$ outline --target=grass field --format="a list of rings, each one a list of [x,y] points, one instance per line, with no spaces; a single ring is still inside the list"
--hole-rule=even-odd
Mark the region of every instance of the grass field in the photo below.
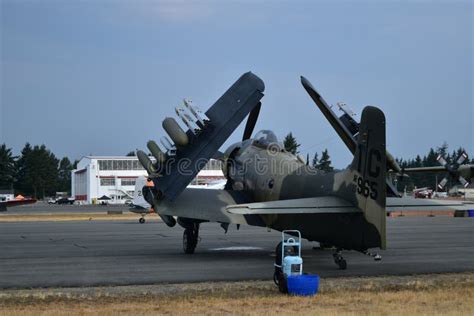
[[[239,315],[311,315],[322,314],[329,315],[378,314],[393,315],[474,315],[474,273],[416,276],[345,278],[329,278],[321,280],[320,292],[315,297],[296,297],[280,294],[272,283],[267,281],[219,283],[176,284],[98,288],[15,290],[1,291],[0,296],[0,315],[115,315],[119,314],[150,315],[162,314],[183,315],[195,314],[208,315],[234,314]]]
[[[0,215],[0,222],[18,222],[33,221],[37,222],[46,221],[99,221],[122,220],[138,220],[140,217],[140,215],[125,211],[123,214],[108,214],[104,212],[94,212],[72,213],[51,213],[29,214],[4,214]],[[159,217],[154,214],[152,214],[146,217],[146,221],[158,221]]]

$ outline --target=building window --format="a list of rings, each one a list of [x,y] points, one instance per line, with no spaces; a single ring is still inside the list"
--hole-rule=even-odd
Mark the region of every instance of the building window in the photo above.
[[[134,186],[136,182],[136,179],[121,179],[121,185],[124,186]]]
[[[115,186],[115,178],[101,178],[100,181],[100,185],[103,186]]]
[[[144,170],[144,169],[141,165],[138,160],[125,160],[121,159],[119,160],[98,160],[99,169],[102,170]],[[153,158],[150,157],[152,160],[153,162]]]

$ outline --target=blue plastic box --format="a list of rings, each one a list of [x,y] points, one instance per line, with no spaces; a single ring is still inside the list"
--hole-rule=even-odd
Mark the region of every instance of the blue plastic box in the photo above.
[[[287,283],[288,293],[293,295],[304,296],[311,296],[315,295],[318,291],[319,285],[319,275],[290,275],[287,279]]]
[[[474,210],[468,210],[468,217],[474,217]]]

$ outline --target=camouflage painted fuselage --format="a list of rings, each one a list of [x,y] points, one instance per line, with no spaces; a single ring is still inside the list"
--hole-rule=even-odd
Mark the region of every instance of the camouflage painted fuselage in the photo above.
[[[279,145],[275,144],[265,147],[257,145],[251,141],[234,145],[230,148],[231,162],[228,162],[225,171],[233,190],[245,192],[254,202],[261,202],[334,196],[340,198],[357,205],[357,187],[350,169],[338,172],[323,172],[307,165],[297,157],[281,149]],[[283,214],[259,215],[262,225],[278,230],[293,229],[300,230],[303,237],[309,240],[322,242],[346,249],[364,250],[369,248],[381,246],[380,233],[374,225],[368,222],[362,211],[358,212],[346,213]],[[255,219],[249,217],[249,224],[259,224]]]

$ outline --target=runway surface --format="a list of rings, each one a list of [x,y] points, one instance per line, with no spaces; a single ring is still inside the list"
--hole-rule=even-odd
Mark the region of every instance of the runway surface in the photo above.
[[[233,225],[227,234],[217,224],[202,224],[201,229],[201,240],[194,255],[185,255],[182,251],[182,227],[169,228],[161,222],[148,222],[142,225],[135,221],[20,222],[0,223],[0,288],[52,287],[108,285],[149,284],[167,282],[188,282],[230,280],[271,279],[273,274],[274,248],[280,240],[280,233],[262,228],[243,226],[238,232]],[[430,217],[400,217],[387,219],[388,239],[388,250],[380,252],[384,259],[380,262],[375,262],[369,257],[353,251],[343,253],[349,265],[347,270],[339,270],[333,262],[331,250],[312,250],[317,243],[303,242],[304,272],[317,273],[323,277],[332,276],[355,276],[474,271],[474,218]]]

